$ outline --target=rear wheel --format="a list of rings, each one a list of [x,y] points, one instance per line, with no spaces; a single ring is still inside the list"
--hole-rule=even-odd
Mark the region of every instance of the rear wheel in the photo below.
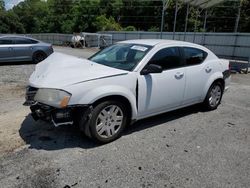
[[[216,82],[214,83],[213,83],[209,89],[206,97],[204,101],[204,105],[207,110],[212,110],[216,109],[219,105],[220,104],[223,92],[223,88],[221,83],[220,82]]]
[[[32,58],[34,64],[35,63],[36,64],[42,61],[47,58],[47,55],[42,51],[39,51],[35,52]]]
[[[126,107],[123,103],[116,101],[106,101],[99,104],[93,108],[92,114],[88,122],[89,124],[89,129],[92,140],[93,139],[98,142],[103,143],[107,143],[119,138],[127,123],[128,118],[128,114],[126,108]]]

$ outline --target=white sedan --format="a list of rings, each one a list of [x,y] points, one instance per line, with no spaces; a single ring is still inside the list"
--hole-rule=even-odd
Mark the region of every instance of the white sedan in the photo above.
[[[228,87],[230,80],[229,62],[227,60],[219,59],[216,55],[206,48],[196,44],[178,41],[162,40],[132,40],[121,42],[106,48],[87,59],[83,59],[59,53],[54,53],[45,60],[37,65],[35,70],[29,80],[29,85],[27,88],[26,100],[25,104],[30,106],[34,120],[40,119],[53,122],[55,126],[66,124],[77,124],[84,133],[95,140],[104,143],[110,142],[116,139],[120,136],[126,125],[130,124],[138,120],[198,103],[202,103],[208,110],[213,110],[217,108],[220,103],[223,93]]]

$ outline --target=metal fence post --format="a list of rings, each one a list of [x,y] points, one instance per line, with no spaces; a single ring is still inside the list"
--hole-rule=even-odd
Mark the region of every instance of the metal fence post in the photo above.
[[[193,43],[195,43],[196,34],[197,26],[198,14],[199,14],[197,9],[196,14],[195,25],[194,30]]]
[[[204,23],[203,28],[203,35],[202,44],[205,45],[205,34],[206,30],[207,16],[207,8],[205,11]]]
[[[174,22],[173,35],[173,41],[175,39],[176,25],[177,16],[178,10],[178,0],[176,0],[175,9],[175,13]]]
[[[240,4],[238,8],[238,11],[236,19],[234,31],[235,33],[238,32],[238,28],[241,14],[241,10],[242,0],[240,0]]]
[[[185,24],[184,37],[184,41],[186,41],[186,35],[188,23],[189,10],[189,6],[190,6],[188,2],[187,6],[186,15]]]
[[[235,59],[235,55],[236,47],[238,40],[238,34],[235,34],[234,46],[233,47],[232,58]]]

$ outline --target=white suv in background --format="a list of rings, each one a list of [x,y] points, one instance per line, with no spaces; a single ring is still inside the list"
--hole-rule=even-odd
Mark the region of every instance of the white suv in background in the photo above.
[[[37,65],[35,70],[31,76],[27,90],[26,100],[25,104],[30,106],[34,120],[41,119],[53,122],[55,126],[77,123],[86,135],[100,142],[105,143],[115,140],[120,136],[126,125],[141,119],[198,103],[203,103],[208,110],[214,110],[219,105],[224,91],[228,88],[230,78],[229,61],[220,59],[205,47],[195,44],[179,41],[157,40],[132,40],[121,42],[106,48],[92,56],[88,60],[58,53],[54,53],[45,60]]]

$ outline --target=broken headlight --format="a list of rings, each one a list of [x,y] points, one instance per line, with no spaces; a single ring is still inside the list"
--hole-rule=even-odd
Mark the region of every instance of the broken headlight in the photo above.
[[[71,96],[71,94],[65,91],[57,89],[51,89],[41,88],[40,90],[39,88],[35,96],[34,100],[48,105],[51,106],[59,108],[63,108],[67,106]]]

